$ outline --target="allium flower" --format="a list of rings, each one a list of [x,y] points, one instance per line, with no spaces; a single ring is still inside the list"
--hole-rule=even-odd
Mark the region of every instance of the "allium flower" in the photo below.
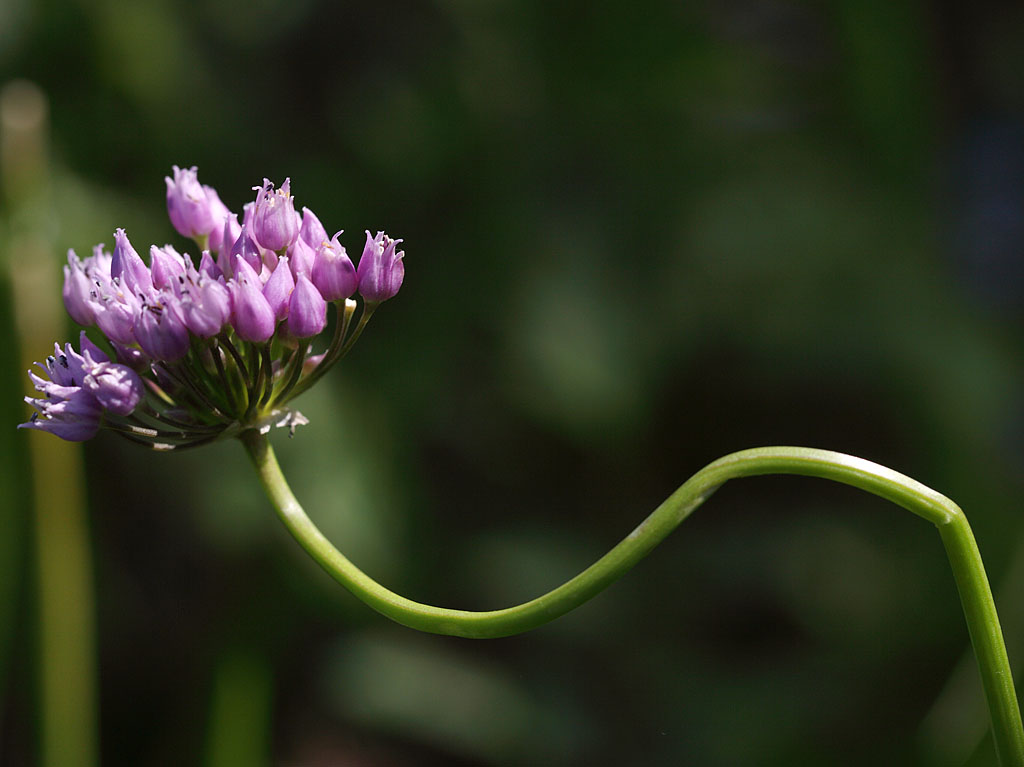
[[[183,170],[173,165],[173,180],[169,177],[165,177],[167,207],[170,220],[175,229],[184,236],[194,239],[210,235],[217,226],[221,226],[228,211],[214,190],[199,184],[195,167]]]
[[[304,207],[302,211],[302,221],[298,237],[306,243],[314,253],[322,243],[328,240],[327,232],[317,216],[308,208]]]
[[[187,329],[198,338],[207,339],[217,335],[228,321],[231,314],[231,297],[230,292],[222,280],[201,269],[197,271],[190,263],[183,278],[179,279],[178,289],[182,319]]]
[[[185,272],[185,258],[170,245],[158,249],[154,244],[150,249],[151,279],[153,286],[158,289],[169,289]]]
[[[168,361],[175,361],[184,357],[189,348],[189,333],[181,314],[180,299],[167,291],[163,291],[159,294],[152,294],[148,300],[141,302],[135,318],[134,334],[139,345],[144,352],[153,359]]]
[[[73,250],[68,250],[68,265],[64,267],[64,277],[63,298],[66,309],[74,321],[82,325],[92,325],[95,321],[95,303],[91,298],[94,292],[93,283],[86,268]]]
[[[319,218],[307,208],[297,215],[288,180],[277,190],[265,179],[254,202],[245,205],[242,225],[213,189],[199,184],[195,168],[174,168],[174,179],[167,178],[168,212],[176,231],[199,242],[203,249],[198,259],[169,245],[148,247],[148,266],[122,229],[115,231],[113,253],[98,245],[85,260],[69,250],[63,290],[64,303],[73,320],[82,325],[97,327],[105,339],[96,345],[82,331],[78,352],[67,343],[41,365],[45,376],[30,372],[30,379],[41,396],[26,398],[36,411],[23,427],[50,432],[66,440],[85,441],[102,427],[156,450],[181,449],[277,424],[293,429],[307,420],[286,406],[344,355],[360,335],[377,303],[394,295],[402,281],[402,253],[395,254],[396,242],[381,234],[368,240],[357,274],[337,235],[329,240]],[[336,320],[332,341],[314,352],[316,337],[326,328],[328,302],[335,306]],[[351,322],[358,305],[351,297],[358,287],[365,300],[358,323]]]
[[[404,251],[396,252],[395,248],[402,240],[394,240],[380,231],[373,238],[367,230],[365,247],[358,266],[358,290],[366,301],[375,304],[391,298],[396,295],[402,284],[404,277]]]
[[[295,241],[288,250],[287,254],[293,275],[294,276],[304,275],[308,277],[311,275],[315,258],[315,250],[300,235]]]
[[[231,283],[233,311],[231,321],[233,328],[240,338],[246,341],[261,343],[267,341],[273,335],[276,324],[276,316],[273,308],[262,293],[262,287],[259,277],[253,268],[241,258],[236,258],[235,263],[235,276]]]
[[[110,275],[112,279],[117,280],[130,291],[135,294],[151,290],[153,286],[150,272],[141,258],[129,241],[124,229],[118,229],[115,233],[115,246],[110,266]]]
[[[214,189],[204,186],[203,188],[206,193],[213,225],[208,237],[207,246],[211,251],[219,252],[225,239],[226,230],[229,236],[233,229],[237,227],[237,215],[232,213],[223,203]],[[229,248],[235,242],[233,238],[227,243]],[[234,226],[230,226],[233,218]]]
[[[358,280],[356,271],[339,240],[340,230],[330,241],[324,240],[317,250],[312,269],[312,281],[325,299],[332,301],[348,298],[356,291]]]
[[[297,338],[306,338],[314,336],[320,333],[326,325],[326,317],[327,303],[315,287],[305,275],[300,275],[291,294],[286,329],[289,334]]]
[[[263,294],[270,306],[277,320],[283,320],[288,314],[289,300],[296,282],[288,265],[288,258],[284,255],[279,262],[263,288]]]
[[[258,193],[253,214],[253,234],[260,245],[270,251],[279,252],[286,250],[298,236],[300,224],[290,192],[290,179],[286,179],[280,189],[274,190],[270,180],[264,179],[263,187],[254,187]]]
[[[234,274],[234,259],[238,257],[244,260],[254,270],[262,269],[262,254],[260,248],[252,237],[248,224],[243,224],[238,237],[230,250],[230,257],[228,261],[229,268],[228,273]]]
[[[118,415],[126,416],[132,413],[142,398],[143,392],[143,385],[140,377],[128,367],[105,360],[94,364],[85,374],[82,384],[83,388],[96,397],[102,408]],[[85,358],[91,362],[93,361],[89,352],[83,350]]]
[[[38,398],[26,397],[25,401],[32,405],[36,411],[30,420],[18,427],[47,431],[68,441],[81,441],[91,438],[98,431],[104,408],[118,415],[129,415],[140,401],[143,386],[140,377],[126,366],[110,362],[106,355],[88,341],[83,331],[80,342],[84,355],[75,351],[69,342],[62,351],[59,345],[55,345],[54,353],[40,366],[48,376],[48,381],[29,370],[29,375],[36,389],[45,396]]]

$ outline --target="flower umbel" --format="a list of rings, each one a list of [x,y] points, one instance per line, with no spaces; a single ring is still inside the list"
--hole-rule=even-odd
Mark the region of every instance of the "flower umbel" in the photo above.
[[[402,281],[402,253],[395,254],[395,242],[381,233],[369,240],[357,273],[336,236],[329,240],[319,218],[306,207],[301,215],[296,212],[288,179],[278,190],[267,180],[257,188],[256,200],[245,205],[241,219],[226,207],[215,190],[199,183],[196,169],[173,169],[174,177],[166,179],[168,213],[175,230],[199,244],[198,256],[181,253],[171,245],[150,246],[148,266],[122,229],[117,229],[113,253],[99,245],[83,260],[70,250],[64,272],[63,300],[72,320],[83,326],[95,326],[104,339],[97,346],[82,330],[78,352],[68,343],[40,365],[46,377],[28,372],[41,396],[25,398],[37,411],[21,427],[47,431],[69,441],[83,441],[105,428],[157,450],[185,449],[253,429],[265,431],[275,424],[293,429],[307,420],[286,405],[318,379],[353,346],[378,303],[394,295]],[[318,336],[328,324],[328,304],[335,306],[334,332],[326,348],[314,351]],[[350,296],[359,288],[365,300],[357,323],[351,322],[358,305]]]

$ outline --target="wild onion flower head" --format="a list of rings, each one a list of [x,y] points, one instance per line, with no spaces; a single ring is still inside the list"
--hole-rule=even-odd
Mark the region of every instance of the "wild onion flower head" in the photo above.
[[[308,207],[296,212],[289,179],[278,189],[266,178],[240,216],[227,208],[213,188],[200,184],[196,168],[175,168],[166,180],[168,216],[177,232],[194,240],[200,251],[195,257],[168,244],[148,247],[148,265],[122,228],[115,231],[113,252],[98,244],[84,260],[71,249],[64,271],[63,302],[75,323],[93,329],[95,342],[82,330],[78,350],[65,343],[28,375],[40,396],[25,399],[36,411],[22,427],[45,431],[70,441],[87,440],[103,427],[153,449],[170,450],[196,446],[251,429],[268,430],[272,425],[294,428],[307,420],[287,404],[314,383],[353,346],[378,304],[396,294],[404,277],[403,253],[394,251],[398,242],[381,233],[368,237],[358,268],[350,261],[338,234],[329,239],[319,218]],[[334,305],[331,341],[321,344],[317,339],[329,324],[328,305]],[[363,299],[359,321],[352,322],[360,303],[352,297],[358,292]]]

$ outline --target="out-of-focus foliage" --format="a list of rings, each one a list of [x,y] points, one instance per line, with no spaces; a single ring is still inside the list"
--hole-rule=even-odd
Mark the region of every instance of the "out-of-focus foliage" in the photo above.
[[[400,295],[382,308],[348,361],[299,404],[313,423],[278,447],[287,474],[322,529],[363,568],[411,597],[472,609],[502,606],[556,585],[601,554],[698,467],[726,452],[756,445],[798,443],[854,452],[910,474],[956,499],[969,513],[1001,598],[1012,660],[1024,657],[1023,587],[1000,577],[1024,556],[1018,508],[1024,467],[1024,333],[1024,15],[1011,4],[890,3],[883,0],[594,3],[534,0],[405,0],[401,2],[12,0],[0,5],[0,76],[33,79],[51,98],[57,271],[68,246],[84,252],[123,225],[137,242],[179,242],[163,212],[163,178],[172,164],[193,165],[236,211],[263,176],[283,181],[358,253],[363,227],[405,237],[407,279]],[[919,728],[968,642],[937,535],[918,519],[849,490],[800,479],[759,479],[726,488],[624,581],[574,614],[523,637],[480,643],[415,635],[370,613],[317,570],[275,521],[237,445],[227,443],[182,456],[148,454],[106,436],[86,446],[99,603],[103,765],[572,764],[811,765],[926,764]],[[22,555],[11,564],[22,586],[0,612],[0,763],[33,764],[32,643],[31,585]],[[16,481],[6,476],[1,511],[23,553],[29,551]],[[0,440],[4,467],[19,449],[11,413]],[[3,370],[4,413],[23,383]],[[953,714],[969,720],[976,684]]]

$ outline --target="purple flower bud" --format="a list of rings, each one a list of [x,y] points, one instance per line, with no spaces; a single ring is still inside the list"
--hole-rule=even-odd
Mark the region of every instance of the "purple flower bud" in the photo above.
[[[261,281],[265,284],[270,275],[277,267],[279,259],[277,253],[266,249],[262,252],[264,269],[261,273]]]
[[[295,286],[295,282],[289,267],[289,260],[287,256],[282,256],[273,272],[263,288],[263,293],[275,315],[277,322],[283,319],[288,315],[289,299]]]
[[[308,245],[304,239],[300,236],[295,241],[289,249],[287,253],[293,276],[297,276],[302,274],[308,277],[311,275],[313,266],[315,259],[315,250]]]
[[[329,241],[322,242],[316,253],[311,276],[312,281],[326,301],[334,301],[351,296],[356,290],[358,282],[356,271],[339,239],[340,231]]]
[[[242,227],[247,228],[251,231],[253,226],[254,216],[256,209],[256,203],[252,201],[244,204],[243,207],[243,214],[241,225]],[[260,188],[254,187],[252,189],[258,189]]]
[[[146,354],[156,360],[171,361],[182,358],[189,350],[189,333],[180,316],[179,300],[167,291],[161,291],[155,300],[148,300],[141,304],[136,316],[134,326],[134,333],[139,345]]]
[[[224,277],[223,272],[218,263],[214,261],[209,251],[203,251],[200,261],[199,272],[214,280],[220,280]]]
[[[158,289],[168,288],[175,282],[177,278],[185,273],[185,266],[183,257],[168,244],[162,249],[152,245],[150,251],[151,275],[153,286]]]
[[[276,325],[275,313],[262,293],[259,277],[252,267],[242,258],[238,258],[234,261],[235,277],[231,284],[232,294],[232,325],[240,338],[247,341],[261,343],[269,339],[274,333]]]
[[[96,362],[105,362],[109,361],[108,355],[92,342],[88,337],[84,331],[80,331],[80,346],[83,357],[87,354]]]
[[[196,166],[183,170],[173,165],[174,180],[165,176],[167,191],[167,205],[169,217],[174,228],[182,235],[193,239],[199,237],[209,235],[220,220],[214,218],[215,209],[208,194],[209,187],[204,187],[198,182]],[[214,197],[223,209],[224,207],[215,192]]]
[[[204,185],[203,190],[205,191],[210,208],[210,212],[213,225],[209,234],[207,246],[212,251],[217,252],[222,248],[225,236],[225,224],[233,215],[220,199],[218,194],[213,188]],[[237,237],[237,232],[234,237],[227,243],[229,248]]]
[[[93,285],[87,274],[84,266],[73,250],[68,250],[68,265],[64,267],[64,282],[62,294],[65,306],[69,314],[75,322],[81,325],[91,325],[95,322],[96,314],[96,309],[90,297],[93,290]]]
[[[115,233],[115,246],[111,263],[111,277],[119,280],[133,293],[147,292],[154,288],[149,270],[128,239],[124,229],[117,229]]]
[[[291,294],[288,311],[287,326],[287,332],[291,335],[298,338],[306,338],[314,336],[321,332],[326,325],[326,315],[327,303],[312,282],[304,275],[300,275]]]
[[[395,248],[402,240],[393,240],[381,231],[373,238],[367,230],[367,240],[358,267],[358,290],[367,302],[378,303],[393,297],[400,290],[404,277],[404,251],[395,252]]]
[[[126,416],[132,413],[143,396],[143,385],[139,376],[129,367],[108,361],[94,362],[85,352],[91,368],[83,380],[83,388],[94,396],[102,407],[118,415]]]
[[[262,264],[261,251],[251,235],[247,224],[243,224],[239,236],[231,249],[229,261],[233,271],[235,257],[241,258],[254,270],[260,269]]]
[[[295,240],[299,231],[299,218],[295,212],[293,199],[290,194],[290,179],[287,179],[280,189],[274,190],[270,181],[265,179],[262,187],[255,187],[258,191],[253,218],[253,234],[257,242],[266,249],[277,252],[286,250]]]
[[[210,250],[218,254],[218,264],[223,272],[225,266],[229,261],[229,256],[234,245],[237,241],[241,232],[241,225],[239,224],[237,214],[231,213],[225,217],[219,240],[215,245],[212,235],[210,243]]]
[[[302,222],[298,237],[303,240],[314,253],[319,248],[322,243],[328,240],[327,232],[316,215],[308,208],[304,207],[302,214]]]
[[[179,307],[182,320],[188,330],[195,335],[202,338],[209,338],[219,333],[230,317],[231,311],[231,295],[221,276],[212,277],[208,271],[204,271],[204,265],[211,267],[219,272],[208,252],[204,252],[204,259],[198,271],[190,265],[186,269],[185,276],[179,280],[176,292],[179,298]]]
[[[181,305],[184,322],[189,331],[201,338],[209,338],[215,336],[227,322],[231,314],[231,294],[224,283],[210,278],[205,274],[199,273],[198,278],[188,284],[187,291],[183,290]]]
[[[102,332],[113,342],[128,345],[134,344],[136,339],[133,333],[135,316],[140,305],[139,299],[134,294],[119,291],[115,294],[103,294],[100,299],[102,305],[96,309],[96,323]]]

